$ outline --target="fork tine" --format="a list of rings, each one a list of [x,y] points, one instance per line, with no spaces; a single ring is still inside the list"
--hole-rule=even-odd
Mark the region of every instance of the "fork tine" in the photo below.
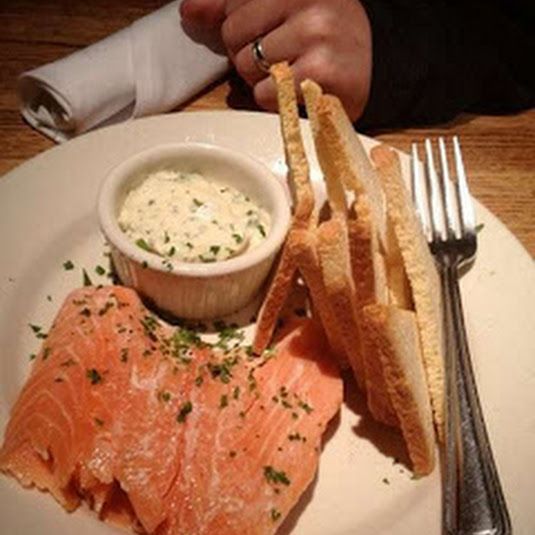
[[[426,160],[427,168],[427,174],[429,183],[431,210],[431,229],[433,238],[438,238],[445,239],[444,227],[442,223],[441,214],[441,201],[437,175],[434,160],[431,141],[428,137],[425,141]]]
[[[423,229],[424,234],[429,242],[431,236],[428,213],[428,206],[426,202],[425,185],[420,166],[418,155],[417,144],[412,142],[411,151],[411,188],[413,203]]]
[[[448,164],[445,143],[443,137],[439,137],[438,142],[441,166],[442,186],[444,205],[445,220],[447,235],[456,237],[455,224],[455,220],[453,199],[451,189],[451,184]]]
[[[457,136],[453,136],[453,141],[454,155],[457,179],[457,190],[459,202],[459,213],[461,228],[461,232],[466,233],[475,234],[475,214],[473,205],[467,182],[459,141]]]

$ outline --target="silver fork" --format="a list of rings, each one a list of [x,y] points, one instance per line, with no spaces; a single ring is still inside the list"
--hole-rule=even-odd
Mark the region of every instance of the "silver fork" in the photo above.
[[[493,457],[474,378],[465,328],[458,280],[460,268],[475,260],[477,238],[474,210],[468,187],[458,138],[454,136],[453,142],[456,182],[450,179],[446,146],[443,137],[438,140],[440,172],[435,169],[432,141],[425,139],[426,173],[421,172],[416,144],[412,143],[412,189],[414,202],[440,275],[444,318],[445,349],[446,411],[442,513],[444,534],[502,535],[511,533],[510,519]]]

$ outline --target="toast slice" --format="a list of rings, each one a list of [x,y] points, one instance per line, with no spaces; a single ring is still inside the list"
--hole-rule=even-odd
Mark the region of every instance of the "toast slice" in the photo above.
[[[293,200],[293,218],[289,233],[281,254],[264,301],[259,313],[253,345],[253,351],[258,354],[263,352],[270,343],[280,312],[291,290],[296,274],[296,264],[291,252],[294,230],[299,229],[308,229],[314,213],[315,201],[309,177],[309,169],[300,129],[297,102],[292,71],[287,63],[283,62],[272,66],[270,72],[276,84],[281,128],[284,145],[286,162],[288,170],[288,181]]]
[[[337,321],[336,329],[341,340],[347,360],[354,370],[359,385],[364,389],[366,384],[362,353],[362,344],[360,339],[355,294],[355,287],[353,283],[349,251],[347,219],[348,211],[346,193],[342,182],[332,161],[332,155],[318,119],[318,106],[324,96],[320,86],[311,80],[305,80],[301,85],[313,135],[316,152],[326,185],[328,202],[330,209],[330,221],[321,224],[316,232],[320,271],[327,303]],[[311,267],[303,265],[303,272]]]
[[[367,328],[363,315],[363,308],[368,305],[379,303],[384,304],[388,302],[389,292],[385,264],[382,254],[373,248],[377,241],[371,240],[372,228],[370,217],[370,212],[365,195],[360,195],[354,205],[354,209],[348,223],[349,227],[349,245],[352,268],[352,274],[356,289],[358,320],[361,327],[362,351],[366,377],[366,392],[368,408],[375,419],[391,426],[399,426],[399,422],[387,388],[377,342],[377,337],[371,335]]]
[[[433,412],[433,416],[439,439],[442,440],[444,428],[444,378],[443,343],[440,281],[434,262],[412,206],[412,201],[402,178],[399,158],[394,151],[384,146],[378,146],[372,150],[371,155],[386,195],[389,216],[391,217],[397,241],[411,288],[420,336],[423,360]]]
[[[386,249],[386,208],[384,196],[372,165],[360,140],[339,99],[331,95],[324,95],[318,102],[316,113],[325,144],[325,150],[331,157],[331,163],[334,171],[348,191],[352,192],[356,199],[364,193],[367,197],[372,215],[371,219],[374,229],[372,239],[378,239],[378,247]]]
[[[317,248],[317,237],[315,229],[308,230],[300,229],[295,231],[295,239],[292,243],[292,252],[301,274],[310,293],[314,309],[318,315],[322,324],[331,349],[337,358],[341,368],[347,368],[349,365],[342,339],[342,334],[338,320],[331,307],[324,283]]]
[[[336,318],[344,349],[357,381],[360,388],[366,390],[366,374],[362,354],[362,344],[354,282],[351,273],[347,229],[342,218],[332,218],[331,220],[321,223],[317,230],[317,248],[326,295],[333,314]]]
[[[383,367],[387,389],[395,409],[413,466],[414,474],[419,475],[429,474],[435,466],[435,440],[432,413],[420,348],[419,332],[415,312],[402,310],[392,306],[368,305],[363,311],[366,328],[378,348]]]

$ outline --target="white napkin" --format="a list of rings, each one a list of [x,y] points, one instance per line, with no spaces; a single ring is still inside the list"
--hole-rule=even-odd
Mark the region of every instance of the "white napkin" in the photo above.
[[[181,0],[171,3],[135,22],[130,26],[94,44],[67,57],[22,74],[19,80],[19,94],[21,102],[21,113],[29,124],[57,142],[62,142],[91,129],[133,118],[169,111],[195,94],[224,73],[229,65],[218,35],[196,34],[193,29],[183,27],[178,11]]]

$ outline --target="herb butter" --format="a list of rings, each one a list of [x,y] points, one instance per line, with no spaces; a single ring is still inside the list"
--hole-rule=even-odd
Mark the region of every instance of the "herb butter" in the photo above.
[[[214,262],[231,258],[259,245],[266,237],[270,229],[270,215],[241,192],[231,186],[216,182],[197,173],[185,173],[173,170],[162,170],[150,174],[139,186],[129,192],[120,211],[118,222],[123,232],[140,247],[163,257],[168,264],[174,259],[185,262]]]

